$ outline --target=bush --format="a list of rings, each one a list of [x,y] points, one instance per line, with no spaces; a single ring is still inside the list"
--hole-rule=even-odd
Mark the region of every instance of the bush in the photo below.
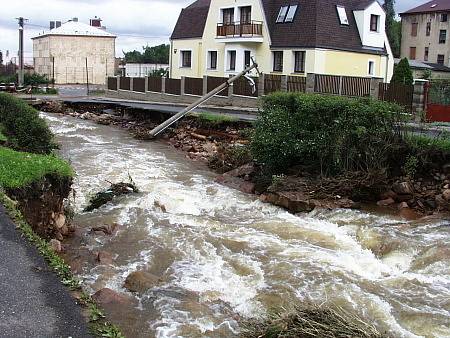
[[[49,153],[58,146],[53,142],[53,135],[46,123],[43,119],[39,117],[38,111],[30,106],[22,100],[6,93],[0,93],[0,123],[3,127],[3,132],[8,139],[8,144],[13,148],[30,152],[39,153]]]
[[[392,75],[391,83],[396,83],[408,85],[412,85],[413,83],[413,77],[411,69],[407,58],[403,58],[394,68],[393,77]]]
[[[279,173],[291,166],[298,164],[304,164],[312,167],[324,174],[337,174],[345,171],[372,170],[385,169],[392,160],[391,155],[400,142],[399,123],[401,119],[402,108],[394,104],[368,99],[353,99],[335,96],[325,96],[314,94],[286,93],[274,93],[263,98],[261,110],[255,129],[251,144],[252,153],[256,160],[267,168],[273,173]]]
[[[430,169],[440,169],[441,166],[450,162],[450,137],[444,134],[434,138],[424,135],[416,135],[412,134],[410,135],[406,135],[405,140],[407,151],[409,155],[408,159],[413,158],[417,159],[416,168],[415,172],[423,174],[429,173]],[[410,164],[407,161],[406,165]]]
[[[31,74],[25,73],[24,76],[24,85],[27,86],[36,86],[42,84],[49,84],[50,82],[44,75],[36,74],[38,73]]]

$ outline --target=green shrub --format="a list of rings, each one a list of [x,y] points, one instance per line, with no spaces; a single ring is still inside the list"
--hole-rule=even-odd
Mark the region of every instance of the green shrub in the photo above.
[[[417,135],[411,134],[405,136],[405,141],[409,157],[413,157],[417,159],[416,170],[417,173],[429,173],[429,170],[435,168],[439,169],[441,166],[450,162],[450,136],[443,134],[437,137],[431,137],[424,135]],[[408,161],[404,164],[407,165]]]
[[[44,75],[36,74],[38,73],[31,74],[25,73],[24,76],[24,85],[27,86],[36,86],[42,84],[49,84],[50,82]]]
[[[260,114],[258,120],[255,124],[255,131],[252,138],[251,147],[253,155],[258,162],[264,165],[273,173],[281,172],[291,166],[298,164],[307,164],[325,174],[334,174],[350,170],[374,170],[386,168],[391,161],[392,152],[401,140],[398,130],[401,119],[402,108],[394,104],[368,99],[352,99],[343,97],[312,94],[288,93],[274,93],[263,98]]]
[[[407,58],[404,58],[400,60],[400,61],[396,66],[395,64],[393,75],[391,81],[391,83],[395,83],[408,85],[412,85],[413,83],[413,75]]]
[[[30,152],[39,153],[49,153],[58,146],[53,141],[53,135],[44,120],[39,117],[38,111],[31,107],[24,101],[6,93],[0,93],[0,123],[4,128],[3,132],[8,139],[8,142],[13,148]]]

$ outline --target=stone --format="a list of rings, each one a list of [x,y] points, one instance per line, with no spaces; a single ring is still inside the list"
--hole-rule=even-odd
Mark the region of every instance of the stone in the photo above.
[[[63,214],[57,214],[55,217],[54,221],[57,228],[60,229],[65,225],[66,219],[65,215]]]
[[[109,265],[113,263],[113,256],[110,252],[104,251],[99,251],[96,256],[96,261],[101,264],[105,265]]]
[[[54,252],[55,251],[57,253],[61,253],[62,251],[62,245],[60,241],[56,239],[51,239],[50,241],[50,245]]]
[[[232,170],[225,173],[224,176],[239,177],[244,177],[248,175],[249,176],[253,175],[256,171],[256,169],[254,163],[247,163],[237,168]]]
[[[99,290],[92,295],[92,299],[99,305],[101,306],[110,305],[126,305],[131,303],[131,298],[125,295],[108,288],[104,288]]]
[[[409,182],[403,181],[405,182],[399,182],[395,183],[392,187],[393,191],[398,194],[407,194],[412,195],[414,192],[414,190],[410,182]]]
[[[407,194],[399,194],[396,196],[396,200],[399,202],[405,202],[405,201],[407,202],[413,199],[413,195]]]
[[[447,201],[450,201],[450,189],[445,189],[442,193],[442,197]]]
[[[152,274],[144,271],[136,271],[129,274],[126,279],[124,283],[124,287],[130,291],[134,292],[143,293],[150,289],[159,284],[161,280],[158,276]]]
[[[167,211],[165,205],[160,202],[156,200],[154,202],[154,206],[160,209],[161,209],[162,212],[166,213]]]
[[[63,236],[67,236],[69,233],[69,227],[65,224],[61,227],[60,231]]]
[[[315,208],[314,204],[310,203],[309,199],[305,197],[303,193],[299,192],[289,191],[284,192],[270,193],[267,194],[267,201],[275,205],[280,206],[288,210],[293,213],[309,212]]]
[[[118,226],[118,224],[116,223],[114,223],[110,225],[106,225],[96,226],[91,228],[91,232],[93,232],[97,234],[101,234],[102,233],[106,235],[112,235],[116,230]]]
[[[235,177],[224,174],[225,175],[221,175],[216,178],[216,182],[220,183],[224,185],[241,191],[246,193],[250,193],[251,194],[255,192],[255,184],[238,177]]]
[[[387,191],[386,191],[380,195],[380,200],[385,200],[389,198],[391,198],[395,199],[396,198],[396,194],[393,190],[389,190]]]
[[[422,216],[415,211],[409,208],[404,208],[400,210],[399,215],[403,218],[407,220],[416,220],[418,219]]]
[[[59,241],[63,241],[64,239],[63,235],[58,231],[55,233],[55,238]]]
[[[400,210],[405,208],[409,208],[409,206],[407,202],[401,202],[400,204],[399,202],[398,209]]]
[[[389,197],[389,198],[382,200],[378,201],[377,204],[379,206],[389,206],[395,203],[395,200],[393,198]]]

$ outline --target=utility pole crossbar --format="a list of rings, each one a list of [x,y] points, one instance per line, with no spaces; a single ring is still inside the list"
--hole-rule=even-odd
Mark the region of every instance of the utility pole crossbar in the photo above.
[[[258,66],[252,58],[252,65],[250,65],[241,72],[230,78],[225,82],[211,91],[206,94],[202,97],[187,107],[170,118],[154,128],[149,133],[151,137],[155,137],[166,129],[174,123],[179,120],[191,111],[196,108],[201,104],[205,102],[223,90],[227,88],[235,81],[253,69],[256,69],[258,72]]]

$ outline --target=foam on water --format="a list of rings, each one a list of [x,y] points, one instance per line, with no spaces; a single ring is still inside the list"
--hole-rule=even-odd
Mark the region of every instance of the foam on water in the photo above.
[[[450,299],[449,264],[444,260],[445,255],[433,252],[426,254],[426,248],[443,242],[448,244],[448,223],[437,221],[415,227],[397,227],[403,220],[353,210],[315,211],[300,218],[277,207],[262,203],[253,197],[215,183],[211,175],[192,166],[181,157],[159,144],[141,143],[110,127],[94,125],[90,122],[45,115],[63,145],[63,154],[72,160],[78,175],[75,181],[77,193],[77,210],[81,210],[91,193],[107,186],[106,180],[115,181],[126,180],[130,173],[142,193],[121,198],[119,203],[109,204],[91,213],[79,215],[80,220],[96,224],[106,218],[121,225],[120,233],[116,237],[89,242],[90,249],[99,250],[105,246],[123,251],[122,243],[138,233],[143,233],[135,248],[118,253],[128,258],[115,264],[112,275],[107,275],[103,267],[95,267],[82,276],[86,285],[93,286],[100,280],[108,287],[124,292],[123,281],[129,273],[165,260],[153,254],[155,247],[164,249],[172,259],[163,270],[165,282],[140,298],[142,307],[149,298],[160,316],[149,324],[157,337],[175,337],[190,332],[189,336],[214,336],[211,332],[225,332],[227,337],[239,334],[233,312],[245,317],[265,314],[272,301],[286,301],[311,299],[317,302],[334,301],[345,305],[398,337],[416,337],[422,335],[412,319],[418,311],[437,316],[427,324],[433,336],[441,336],[443,322],[438,317],[449,317],[449,309],[438,309],[434,303],[438,296]],[[154,204],[165,205],[165,212]],[[381,247],[378,251],[371,250],[373,246]]]

